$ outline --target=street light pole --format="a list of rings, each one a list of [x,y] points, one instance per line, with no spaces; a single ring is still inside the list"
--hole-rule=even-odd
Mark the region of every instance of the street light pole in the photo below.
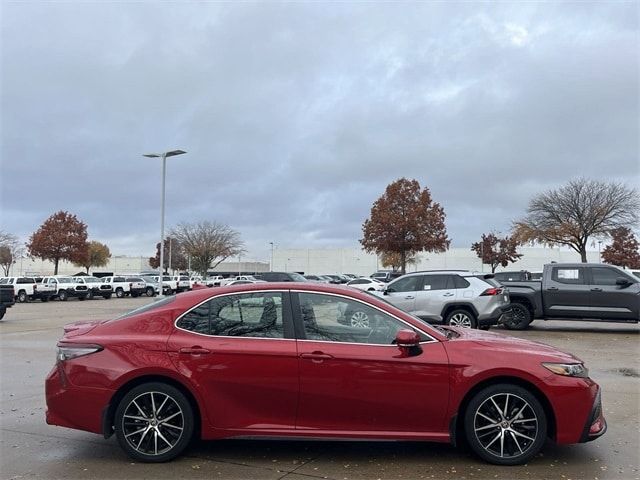
[[[271,250],[270,267],[270,271],[273,271],[273,265],[274,247],[274,242],[269,242],[271,246]]]
[[[161,228],[160,251],[160,259],[159,292],[158,297],[163,297],[163,282],[164,242],[165,220],[165,207],[166,173],[166,161],[167,157],[175,156],[187,153],[181,150],[174,150],[172,151],[164,152],[160,154],[155,153],[142,155],[149,158],[162,158],[162,171],[161,194]]]

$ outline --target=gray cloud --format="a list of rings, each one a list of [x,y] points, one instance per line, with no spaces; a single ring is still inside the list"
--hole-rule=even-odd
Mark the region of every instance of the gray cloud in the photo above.
[[[269,240],[285,247],[355,245],[372,203],[390,182],[402,176],[418,179],[446,209],[448,230],[455,246],[466,246],[490,229],[506,232],[512,219],[521,215],[529,199],[542,189],[559,185],[575,175],[619,179],[638,185],[639,173],[638,4],[630,3],[495,4],[491,6],[460,3],[355,4],[73,3],[16,2],[2,4],[2,228],[26,237],[49,215],[60,208],[74,212],[88,224],[91,237],[107,242],[116,253],[152,254],[159,228],[160,165],[140,154],[179,147],[189,154],[168,160],[167,224],[208,219],[226,222],[241,232],[253,256],[268,258]]]

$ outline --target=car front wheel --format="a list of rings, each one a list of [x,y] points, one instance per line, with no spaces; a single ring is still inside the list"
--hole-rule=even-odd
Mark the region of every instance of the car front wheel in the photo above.
[[[515,465],[524,464],[539,452],[545,442],[547,430],[547,420],[544,410],[536,397],[524,388],[509,384],[496,384],[483,389],[472,398],[465,412],[464,423],[466,438],[473,451],[484,460],[497,465]]]
[[[194,429],[194,415],[191,405],[183,393],[174,387],[163,383],[146,383],[134,388],[125,395],[118,405],[114,419],[116,436],[120,445],[131,458],[140,461],[154,463],[169,461],[180,455],[188,445],[193,435]]]
[[[523,330],[527,329],[532,320],[531,310],[521,303],[512,303],[511,306],[512,310],[512,314],[509,320],[508,320],[503,324],[506,329],[511,330]]]
[[[123,298],[125,295],[125,293],[123,289],[121,288],[117,288],[115,293],[117,298]]]

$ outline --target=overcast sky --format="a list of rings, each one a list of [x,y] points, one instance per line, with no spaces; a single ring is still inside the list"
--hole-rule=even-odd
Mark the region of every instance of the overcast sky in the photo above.
[[[531,196],[578,175],[640,183],[639,2],[513,3],[327,3],[47,2],[2,2],[1,228],[25,239],[54,211],[67,209],[88,224],[89,238],[107,243],[113,254],[152,255],[159,237],[161,162],[141,156],[145,153],[181,148],[189,154],[168,160],[166,225],[210,219],[228,224],[240,232],[252,258],[268,260],[271,240],[281,247],[355,247],[372,204],[390,182],[402,177],[416,178],[445,208],[447,229],[453,246],[467,247],[488,230],[507,232],[512,220],[522,215]]]

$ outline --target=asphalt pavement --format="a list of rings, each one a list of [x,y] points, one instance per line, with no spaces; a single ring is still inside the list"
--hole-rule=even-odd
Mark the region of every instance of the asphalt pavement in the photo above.
[[[585,361],[592,377],[601,385],[604,409],[609,428],[605,436],[587,444],[560,446],[548,442],[541,454],[523,467],[498,467],[484,463],[468,452],[447,445],[413,442],[256,441],[238,440],[196,442],[186,455],[168,464],[154,465],[132,462],[118,446],[114,437],[106,441],[98,435],[47,425],[45,421],[44,379],[55,363],[55,346],[64,324],[81,320],[109,318],[151,301],[149,298],[112,300],[35,302],[15,305],[0,323],[0,478],[5,479],[197,479],[272,479],[305,480],[324,478],[339,480],[360,479],[545,479],[571,480],[640,479],[640,325],[581,322],[535,321],[530,330],[519,332],[496,331],[549,344],[575,354]]]

